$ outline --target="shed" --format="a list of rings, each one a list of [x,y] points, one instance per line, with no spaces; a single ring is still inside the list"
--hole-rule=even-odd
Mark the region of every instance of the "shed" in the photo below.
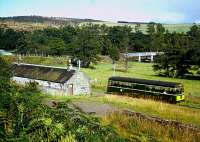
[[[81,95],[91,94],[90,83],[90,79],[82,72],[78,70],[63,68],[48,66],[29,64],[15,64],[12,66],[13,76],[13,80],[23,85],[29,82],[37,82],[39,86],[44,92],[55,95],[78,95],[83,94]]]

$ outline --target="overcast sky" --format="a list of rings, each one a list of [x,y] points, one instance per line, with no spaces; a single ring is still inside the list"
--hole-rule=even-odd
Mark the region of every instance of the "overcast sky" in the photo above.
[[[200,22],[200,0],[0,0],[0,17],[13,16],[31,15],[52,16],[60,17],[77,18],[90,18],[108,21],[114,21],[123,20],[128,21],[147,22],[151,21],[167,23],[189,23]]]

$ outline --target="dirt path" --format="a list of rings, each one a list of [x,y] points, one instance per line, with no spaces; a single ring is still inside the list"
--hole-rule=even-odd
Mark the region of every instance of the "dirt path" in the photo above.
[[[113,112],[120,111],[120,110],[113,106],[108,104],[104,104],[95,102],[87,101],[88,100],[82,101],[84,100],[78,101],[77,100],[75,101],[70,102],[70,106],[78,109],[83,112],[90,114],[93,114],[100,117],[102,116],[106,116],[106,115],[111,113]],[[57,103],[62,102],[64,101],[52,100],[48,100],[48,101],[43,104],[45,104],[50,107],[52,107],[56,106]]]
[[[95,102],[83,101],[75,101],[71,103],[77,108],[86,113],[93,114],[99,116],[104,116],[110,113],[114,112],[119,111],[118,109],[108,104],[103,104]]]

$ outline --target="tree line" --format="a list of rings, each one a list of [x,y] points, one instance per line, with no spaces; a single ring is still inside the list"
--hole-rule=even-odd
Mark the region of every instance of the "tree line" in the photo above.
[[[147,30],[145,34],[141,30],[141,24],[136,24],[134,32],[132,28],[128,26],[117,26],[109,27],[105,25],[86,24],[81,26],[71,25],[67,25],[63,27],[57,28],[50,27],[43,29],[30,32],[24,31],[14,31],[13,29],[0,27],[0,48],[8,50],[12,50],[17,53],[26,54],[39,54],[44,56],[51,55],[55,55],[59,56],[64,55],[68,55],[86,62],[92,63],[96,63],[98,60],[98,55],[108,55],[115,61],[120,59],[120,53],[133,52],[148,52],[150,51],[163,52],[168,49],[175,49],[180,50],[193,49],[199,48],[200,42],[199,35],[199,31],[200,27],[194,24],[191,28],[189,32],[185,33],[179,33],[175,32],[171,33],[162,26],[164,25],[151,22],[147,26]]]
[[[177,35],[173,35],[169,41],[171,48],[167,48],[163,50],[165,54],[161,55],[156,58],[155,63],[153,67],[155,71],[156,71],[161,75],[172,77],[174,77],[193,76],[199,74],[200,74],[200,26],[194,25],[188,33],[184,35],[177,37]]]

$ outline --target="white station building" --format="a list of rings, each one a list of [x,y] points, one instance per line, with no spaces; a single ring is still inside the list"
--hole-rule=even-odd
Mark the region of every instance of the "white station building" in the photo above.
[[[90,79],[82,72],[78,70],[63,68],[48,66],[29,64],[14,64],[12,68],[13,74],[13,80],[23,85],[29,82],[37,82],[40,88],[46,93],[54,95],[87,95],[91,94],[90,81]]]

